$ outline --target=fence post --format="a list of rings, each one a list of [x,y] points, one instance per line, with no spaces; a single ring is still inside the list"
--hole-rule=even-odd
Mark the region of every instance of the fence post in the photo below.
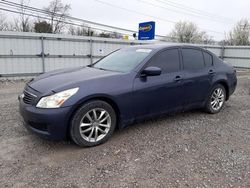
[[[41,54],[42,60],[42,70],[44,74],[45,71],[45,59],[44,46],[44,38],[45,37],[41,36],[41,46],[42,50]]]
[[[225,51],[225,46],[223,46],[225,45],[221,46],[221,49],[220,56],[222,60],[224,59]]]
[[[92,58],[93,54],[93,41],[94,40],[90,39],[90,62],[91,66],[93,63],[93,56]]]

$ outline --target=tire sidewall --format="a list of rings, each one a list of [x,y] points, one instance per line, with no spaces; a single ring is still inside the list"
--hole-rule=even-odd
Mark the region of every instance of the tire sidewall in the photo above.
[[[116,125],[116,115],[114,109],[107,103],[103,101],[99,100],[93,100],[95,101],[90,101],[85,104],[77,110],[73,116],[71,121],[70,134],[72,140],[78,145],[82,147],[89,147],[98,145],[103,143],[107,141],[112,135],[115,129]],[[79,130],[80,122],[81,121],[83,116],[89,111],[93,109],[94,108],[102,108],[108,112],[111,118],[111,126],[109,130],[109,131],[104,138],[96,142],[89,142],[87,141],[83,138],[82,137]]]

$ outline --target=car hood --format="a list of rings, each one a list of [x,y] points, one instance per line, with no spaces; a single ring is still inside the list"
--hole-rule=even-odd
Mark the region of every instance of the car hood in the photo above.
[[[64,89],[68,89],[79,86],[82,82],[90,80],[99,79],[105,77],[112,76],[117,74],[121,74],[122,73],[105,70],[102,70],[94,68],[88,67],[79,67],[77,68],[73,68],[57,70],[42,74],[41,75],[37,77],[29,83],[28,82],[28,86],[37,91],[43,94],[45,93],[56,92],[60,91]]]

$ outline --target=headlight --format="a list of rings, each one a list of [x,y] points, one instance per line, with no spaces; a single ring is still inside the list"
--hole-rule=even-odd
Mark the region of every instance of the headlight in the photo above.
[[[65,101],[75,94],[79,89],[80,88],[75,88],[71,89],[56,93],[52,95],[41,98],[37,104],[36,107],[41,108],[58,108],[63,105]]]

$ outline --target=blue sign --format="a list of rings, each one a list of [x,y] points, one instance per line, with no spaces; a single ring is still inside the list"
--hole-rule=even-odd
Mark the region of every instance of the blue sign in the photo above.
[[[155,35],[155,22],[152,21],[150,22],[139,23],[139,33],[138,40],[150,40],[154,39]]]

